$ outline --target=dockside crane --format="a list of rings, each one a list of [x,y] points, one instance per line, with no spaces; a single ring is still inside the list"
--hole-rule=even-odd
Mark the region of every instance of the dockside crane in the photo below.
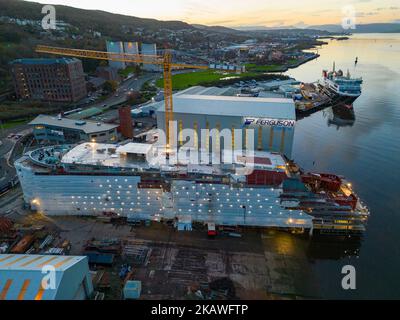
[[[172,144],[172,138],[170,134],[169,125],[170,121],[173,121],[173,100],[172,95],[173,91],[172,86],[172,69],[209,69],[209,66],[203,65],[194,65],[172,62],[172,54],[167,50],[164,55],[152,55],[134,54],[110,52],[99,51],[67,48],[38,45],[35,51],[39,53],[76,57],[83,58],[124,62],[132,63],[145,64],[159,65],[163,67],[164,85],[165,117],[166,143],[166,153],[168,157],[170,147]]]

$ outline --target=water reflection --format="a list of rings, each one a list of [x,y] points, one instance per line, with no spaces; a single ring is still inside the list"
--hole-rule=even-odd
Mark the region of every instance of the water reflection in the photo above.
[[[338,260],[345,258],[354,257],[358,259],[362,242],[362,237],[331,237],[333,236],[327,237],[317,237],[313,236],[306,250],[307,257],[311,260],[319,259]]]
[[[323,116],[328,119],[327,120],[327,125],[330,126],[332,125],[336,127],[338,131],[340,127],[344,127],[353,126],[355,122],[355,113],[353,108],[350,108],[346,105],[336,105],[338,106],[333,106],[323,110]]]
[[[359,34],[346,41],[333,41],[319,49],[321,57],[298,68],[288,71],[288,75],[301,81],[314,82],[322,70],[330,66],[333,61],[344,70],[349,69],[352,75],[363,78],[362,94],[354,103],[354,115],[342,114],[342,109],[332,108],[317,112],[297,122],[293,152],[294,160],[306,170],[331,172],[346,176],[353,184],[360,198],[367,203],[372,213],[362,242],[313,240],[307,243],[307,256],[311,261],[318,280],[321,295],[326,298],[400,298],[400,278],[398,273],[400,266],[399,228],[400,222],[400,203],[399,199],[400,173],[400,132],[399,128],[400,118],[400,70],[399,66],[400,34]],[[357,290],[344,292],[340,286],[341,276],[340,270],[344,264],[354,265],[357,269]],[[354,67],[354,59],[357,55],[359,63]]]

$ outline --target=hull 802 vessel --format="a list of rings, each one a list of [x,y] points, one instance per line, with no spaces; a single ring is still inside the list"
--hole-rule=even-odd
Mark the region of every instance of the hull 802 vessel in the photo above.
[[[62,146],[44,147],[27,153],[15,162],[18,175],[24,194],[24,199],[31,209],[47,215],[87,215],[96,216],[113,215],[126,217],[128,221],[151,220],[171,220],[177,223],[185,221],[219,225],[263,227],[271,227],[307,232],[337,234],[363,234],[370,211],[358,198],[344,178],[330,174],[304,173],[295,163],[278,153],[256,151],[251,157],[246,155],[237,155],[234,164],[218,164],[160,164],[151,160],[156,148],[151,144],[130,143],[120,146],[111,144],[85,143],[76,146]],[[249,162],[253,166],[248,170]]]

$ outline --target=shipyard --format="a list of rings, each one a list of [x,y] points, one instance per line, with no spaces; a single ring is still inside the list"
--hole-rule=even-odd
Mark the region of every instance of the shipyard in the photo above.
[[[39,255],[35,260],[44,260],[45,255],[54,255],[55,263],[64,256],[86,256],[94,286],[85,289],[85,296],[100,299],[140,298],[145,299],[301,299],[313,296],[312,271],[306,269],[300,274],[297,270],[307,257],[283,248],[295,237],[307,248],[307,241],[321,236],[339,240],[361,238],[366,229],[369,211],[344,177],[332,174],[305,171],[291,159],[296,113],[294,100],[282,97],[241,97],[217,88],[193,87],[173,95],[175,124],[169,126],[168,135],[164,134],[166,115],[163,101],[155,102],[148,107],[155,117],[154,125],[133,138],[134,118],[131,109],[123,106],[119,110],[121,133],[116,132],[116,126],[87,120],[73,120],[66,115],[50,116],[41,115],[29,123],[39,144],[33,144],[14,164],[23,196],[18,205],[11,203],[1,221],[7,235],[1,239],[5,264],[10,267],[14,255],[19,262],[18,254]],[[113,143],[120,134],[130,138]],[[169,139],[168,150],[165,146],[166,135]],[[293,279],[286,275],[296,273]]]
[[[0,301],[22,301],[95,300],[93,312],[105,306],[114,313],[123,310],[109,305],[110,301],[126,304],[137,318],[227,315],[249,317],[255,312],[253,300],[307,300],[399,298],[397,272],[400,261],[397,252],[399,218],[397,201],[399,154],[395,149],[399,139],[398,78],[399,24],[394,22],[399,8],[390,5],[377,8],[375,0],[340,8],[331,4],[318,8],[286,1],[268,6],[252,2],[246,5],[226,2],[181,4],[152,0],[148,3],[123,4],[117,0],[112,10],[102,2],[69,6],[66,0],[54,5],[46,1],[0,0]],[[270,311],[268,304],[261,304],[261,312]]]

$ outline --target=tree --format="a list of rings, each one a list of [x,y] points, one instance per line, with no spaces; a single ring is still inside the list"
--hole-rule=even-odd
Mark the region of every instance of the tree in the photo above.
[[[116,81],[108,80],[103,84],[103,91],[110,93],[115,92],[118,86],[118,83]]]
[[[131,105],[133,105],[141,102],[141,98],[142,96],[140,92],[136,91],[131,91],[133,92],[129,92],[127,98],[127,103]]]
[[[136,64],[134,69],[134,73],[137,78],[142,72],[141,68],[139,64]]]

